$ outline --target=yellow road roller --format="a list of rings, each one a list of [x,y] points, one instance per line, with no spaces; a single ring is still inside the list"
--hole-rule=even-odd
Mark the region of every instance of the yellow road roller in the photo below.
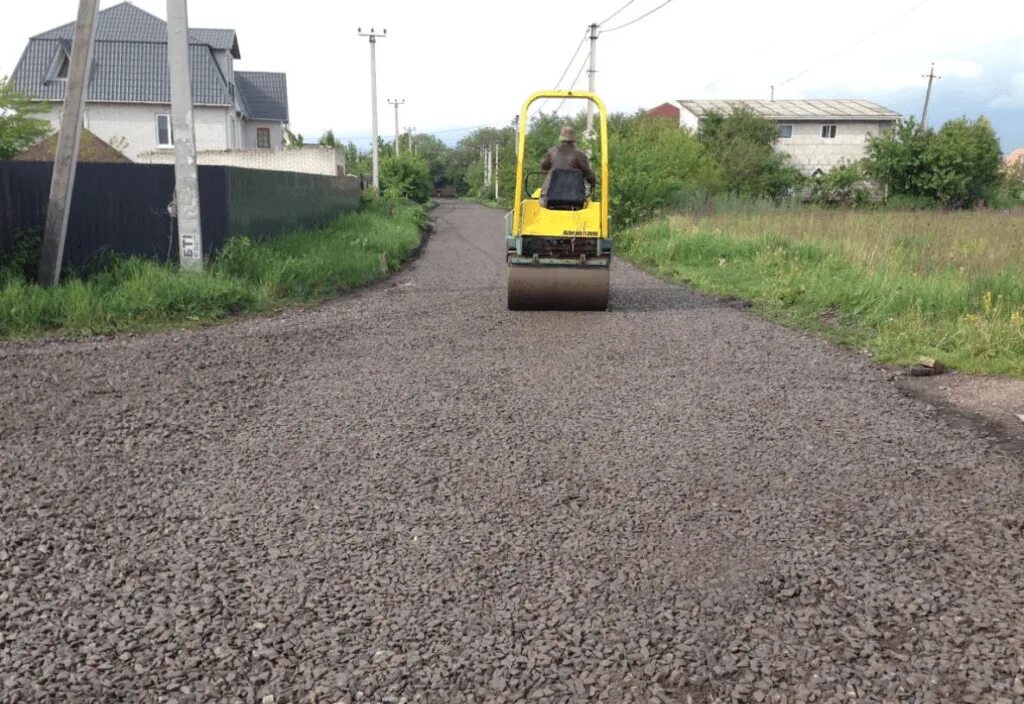
[[[543,91],[532,94],[522,107],[519,123],[514,209],[507,215],[505,228],[508,270],[507,302],[509,310],[606,310],[608,305],[612,244],[608,229],[609,200],[607,111],[603,103],[594,93],[575,91]],[[595,199],[592,188],[588,190],[580,172],[575,169],[558,169],[552,172],[547,198],[542,200],[540,187],[530,193],[530,178],[544,178],[546,174],[528,171],[525,163],[529,108],[535,102],[542,99],[587,100],[596,107],[599,119],[600,163],[598,171],[600,196]]]

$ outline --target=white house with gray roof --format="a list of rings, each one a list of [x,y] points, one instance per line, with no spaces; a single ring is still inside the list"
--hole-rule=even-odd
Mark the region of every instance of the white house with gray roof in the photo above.
[[[125,2],[100,11],[96,30],[93,63],[86,96],[85,127],[136,161],[145,153],[172,152],[173,140],[170,117],[170,84],[167,54],[167,25],[163,20]],[[234,62],[241,58],[236,32],[228,29],[190,29],[190,58],[197,151],[270,150],[282,149],[289,117],[286,76],[282,73],[236,71]],[[70,23],[31,38],[12,76],[18,91],[34,99],[54,104],[49,119],[55,130],[60,124],[74,24]]]
[[[704,117],[713,112],[726,115],[741,109],[746,109],[777,124],[779,133],[776,149],[789,155],[793,164],[808,176],[824,173],[844,163],[853,163],[865,157],[868,137],[879,135],[894,126],[900,114],[872,102],[864,100],[680,100],[675,102],[679,109],[679,125],[696,131]],[[664,115],[670,103],[655,109]]]

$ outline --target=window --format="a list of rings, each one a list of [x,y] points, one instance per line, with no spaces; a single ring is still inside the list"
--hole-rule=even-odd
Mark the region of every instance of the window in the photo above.
[[[70,66],[70,58],[67,53],[62,53],[62,57],[56,76],[57,79],[66,80],[68,77]]]
[[[822,128],[821,135],[823,139],[832,139],[836,138],[837,130],[837,125],[832,124],[830,125],[823,125]]]
[[[271,143],[270,128],[257,128],[256,132],[257,138],[257,148],[262,149],[271,149]]]
[[[173,137],[173,128],[170,115],[166,114],[159,114],[156,116],[157,130],[157,146],[160,148],[168,148],[173,147],[174,142]]]
[[[778,124],[778,135],[780,139],[791,139],[793,136],[793,124]]]

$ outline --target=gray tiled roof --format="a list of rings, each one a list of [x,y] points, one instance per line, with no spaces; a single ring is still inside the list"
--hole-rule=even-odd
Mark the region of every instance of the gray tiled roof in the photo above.
[[[125,2],[99,12],[93,62],[87,94],[88,101],[170,104],[169,70],[167,56],[167,26],[163,20]],[[196,105],[235,105],[229,82],[217,60],[215,52],[228,51],[236,58],[240,57],[236,34],[233,30],[211,29],[190,29],[190,54],[193,100]],[[50,79],[60,51],[69,51],[74,29],[71,23],[32,37],[12,76],[18,91],[39,99],[58,102],[64,99],[65,81]],[[287,120],[288,110],[285,74],[272,74],[235,72],[239,108],[249,117]]]
[[[677,101],[681,106],[698,117],[702,117],[712,112],[727,115],[738,109],[745,108],[765,118],[773,120],[817,120],[826,119],[839,121],[862,120],[897,120],[901,114],[867,100],[828,99],[806,100],[684,100]]]
[[[235,81],[239,99],[243,102],[247,114],[252,118],[289,122],[286,74],[280,73],[235,71]]]

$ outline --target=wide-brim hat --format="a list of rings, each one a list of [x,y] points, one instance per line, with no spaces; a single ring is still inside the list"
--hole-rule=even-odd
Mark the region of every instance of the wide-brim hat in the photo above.
[[[566,127],[561,128],[560,135],[560,140],[568,142],[576,142],[576,137],[575,132],[573,128],[569,126],[564,126]]]

